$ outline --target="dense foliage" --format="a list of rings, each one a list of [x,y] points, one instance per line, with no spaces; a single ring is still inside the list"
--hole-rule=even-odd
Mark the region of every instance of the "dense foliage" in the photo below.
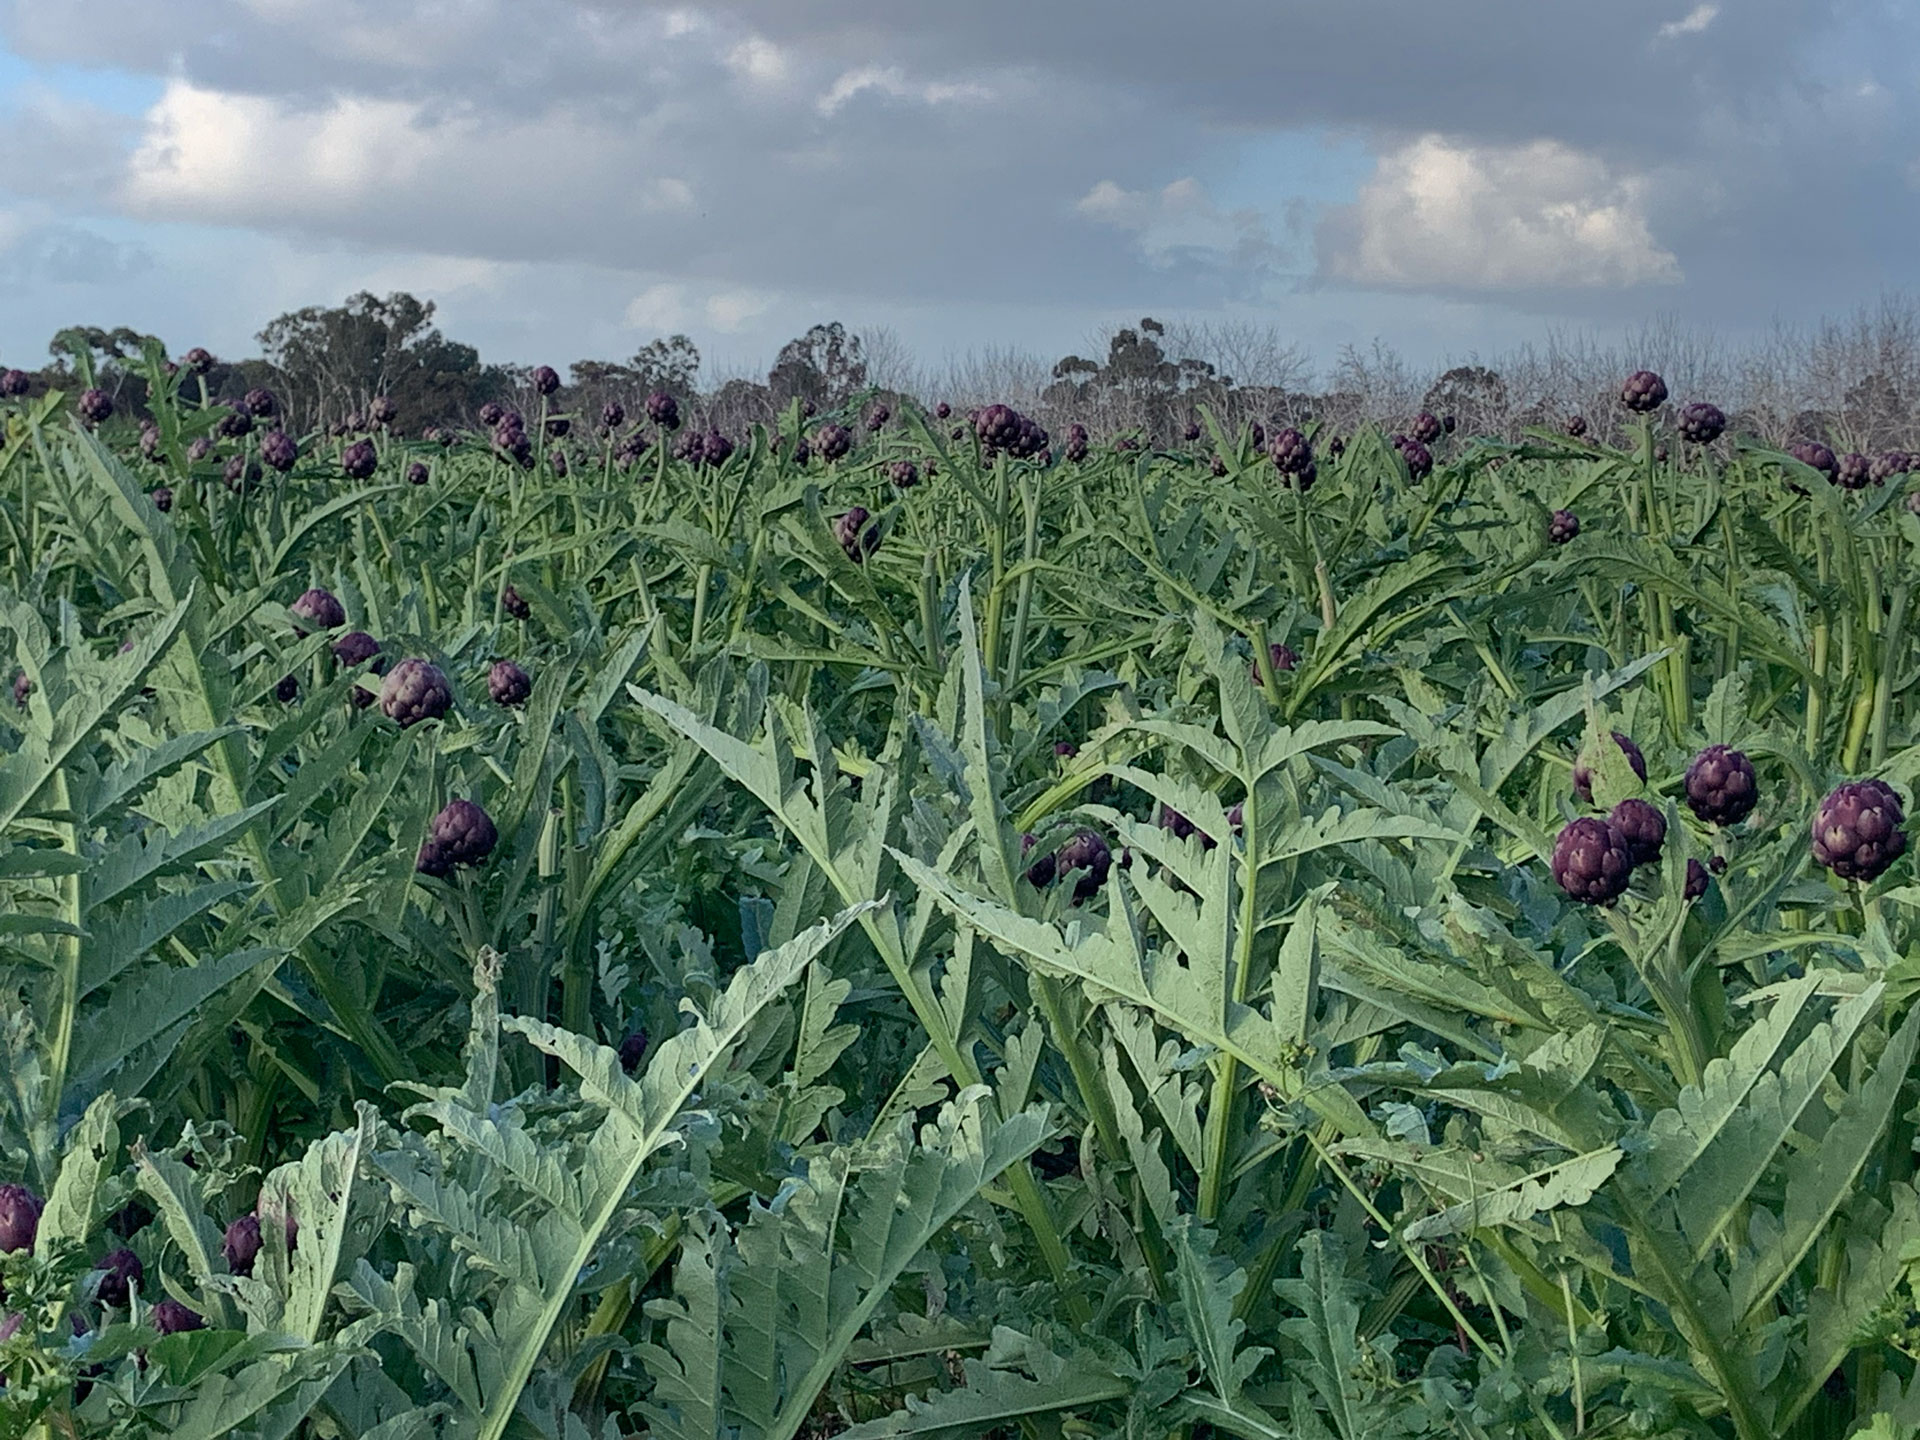
[[[0,413],[0,619],[14,666],[0,759],[0,1436],[721,1437],[1819,1437],[1920,1435],[1919,925],[1902,808],[1920,770],[1906,459],[1832,470],[1746,440],[1645,373],[1628,380],[1606,444],[1563,425],[1496,442],[1424,413],[1398,434],[1206,425],[1184,449],[1090,445],[1002,406],[953,415],[798,386],[779,425],[732,436],[681,421],[674,397],[562,414],[538,371],[526,414],[495,404],[482,432],[414,438],[370,411],[356,432],[290,434],[272,393],[222,405],[150,345],[141,361],[151,424],[73,392],[17,396]]]

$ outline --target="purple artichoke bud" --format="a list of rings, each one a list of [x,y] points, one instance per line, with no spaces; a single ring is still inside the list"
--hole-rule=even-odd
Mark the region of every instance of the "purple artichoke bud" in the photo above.
[[[1433,470],[1433,459],[1427,447],[1419,441],[1406,436],[1396,436],[1393,443],[1407,466],[1410,478],[1415,483],[1422,482]]]
[[[1668,399],[1668,390],[1662,378],[1652,371],[1642,370],[1634,373],[1624,382],[1621,393],[1621,401],[1629,409],[1637,413],[1649,413],[1659,408]]]
[[[1609,822],[1625,841],[1635,866],[1657,862],[1666,833],[1666,821],[1660,810],[1647,801],[1637,798],[1629,798],[1619,802],[1610,813]]]
[[[662,391],[655,391],[646,398],[645,407],[650,420],[660,428],[671,431],[678,428],[680,421],[678,402],[672,395]]]
[[[162,513],[170,512],[173,502],[174,494],[171,488],[162,486],[151,492],[150,497],[156,508]]]
[[[1711,873],[1716,876],[1723,875],[1728,867],[1728,862],[1725,856],[1717,854],[1709,858],[1708,867]]]
[[[272,417],[278,413],[278,402],[273,393],[265,388],[257,387],[247,391],[240,404],[254,416],[264,418]]]
[[[1277,672],[1291,672],[1297,667],[1300,657],[1290,646],[1278,642],[1269,644],[1269,658],[1273,669]],[[1257,660],[1250,666],[1253,683],[1264,688],[1264,681]]]
[[[1587,434],[1588,426],[1584,416],[1576,414],[1568,418],[1565,426],[1566,432],[1570,437],[1577,438],[1583,437]]]
[[[372,398],[368,407],[368,418],[373,426],[391,426],[398,417],[398,409],[391,397],[385,394],[379,394]]]
[[[1456,417],[1450,413],[1443,416],[1441,421],[1443,433],[1450,435],[1456,432],[1457,425]]]
[[[1057,757],[1064,758],[1076,757],[1079,752],[1077,745],[1069,741],[1057,741],[1054,746],[1054,752]]]
[[[1687,863],[1683,893],[1684,898],[1690,901],[1700,899],[1706,894],[1709,884],[1709,873],[1706,867],[1697,859],[1690,858]]]
[[[1198,836],[1204,849],[1213,849],[1217,842],[1209,835],[1199,830],[1197,826],[1180,812],[1162,803],[1158,820],[1160,827],[1167,830],[1177,838],[1182,840]]]
[[[702,458],[706,464],[716,467],[723,465],[731,456],[735,448],[731,440],[717,429],[709,429],[704,436]]]
[[[299,695],[299,683],[296,676],[290,674],[281,678],[275,688],[275,697],[281,703],[290,705]]]
[[[629,1075],[634,1074],[644,1058],[648,1047],[648,1037],[644,1029],[637,1027],[621,1040],[617,1053],[624,1071]]]
[[[244,493],[247,489],[257,487],[262,478],[263,473],[257,460],[245,455],[233,455],[227,460],[223,468],[223,480],[228,490],[236,494]]]
[[[1062,875],[1077,871],[1082,872],[1073,889],[1073,903],[1080,904],[1098,893],[1108,876],[1111,862],[1111,851],[1105,840],[1096,831],[1081,829],[1063,845],[1055,858],[1056,873]]]
[[[672,448],[672,454],[674,459],[690,463],[698,463],[704,455],[704,435],[697,430],[689,429],[679,435]]]
[[[1224,458],[1217,453],[1211,458],[1210,471],[1215,478],[1223,477],[1227,474],[1228,468]]]
[[[564,478],[569,472],[569,464],[564,450],[557,446],[551,449],[548,455],[549,468],[556,477]]]
[[[182,358],[187,368],[195,375],[204,375],[209,372],[216,362],[214,357],[206,348],[197,346],[188,350]]]
[[[0,1254],[13,1253],[30,1250],[35,1242],[39,1220],[44,1208],[44,1200],[22,1184],[0,1185]]]
[[[504,612],[516,619],[524,621],[530,618],[530,606],[510,583],[503,588],[501,595],[501,601]]]
[[[883,402],[876,402],[868,410],[864,418],[865,428],[872,433],[878,433],[887,423],[891,417],[890,407]]]
[[[1013,444],[1019,433],[1020,416],[1008,405],[996,403],[983,408],[975,421],[975,432],[981,444],[990,450],[1004,448]]]
[[[35,689],[34,683],[23,669],[15,675],[12,685],[12,695],[17,708],[25,710],[29,698]]]
[[[1830,484],[1838,481],[1839,463],[1833,451],[1826,444],[1816,441],[1803,439],[1791,445],[1788,453],[1797,460],[1821,473]]]
[[[203,462],[214,453],[214,442],[208,437],[203,436],[197,438],[190,443],[187,454],[190,462],[195,463]]]
[[[1141,441],[1134,435],[1124,435],[1117,438],[1114,444],[1115,451],[1128,452],[1134,452],[1139,450]]]
[[[1557,508],[1550,517],[1547,533],[1548,542],[1555,545],[1563,545],[1568,543],[1578,535],[1580,528],[1578,517],[1571,511]]]
[[[1717,825],[1734,825],[1746,818],[1758,804],[1757,777],[1752,763],[1745,754],[1724,745],[1711,745],[1699,752],[1690,763],[1684,778],[1684,796],[1689,807],[1702,822]]]
[[[873,553],[880,541],[878,525],[869,526],[870,513],[864,508],[856,505],[839,517],[835,524],[835,537],[850,560],[856,563],[864,563],[865,558]]]
[[[164,1335],[204,1329],[205,1322],[202,1316],[178,1300],[168,1298],[152,1306],[147,1312],[148,1322],[159,1334]]]
[[[524,704],[531,694],[532,683],[525,670],[511,660],[502,659],[493,662],[488,675],[488,689],[493,700],[501,706],[512,707]]]
[[[334,642],[332,651],[337,663],[349,667],[355,667],[365,663],[381,653],[380,643],[365,631],[351,631]]]
[[[1556,840],[1550,866],[1554,879],[1569,897],[1582,903],[1610,905],[1626,890],[1634,863],[1626,839],[1606,821],[1587,817],[1574,820],[1563,828]]]
[[[813,454],[812,448],[805,436],[797,437],[793,450],[793,460],[796,465],[804,467],[810,462]]]
[[[344,434],[356,434],[366,432],[369,428],[368,421],[363,412],[356,410],[348,413],[342,422]]]
[[[90,426],[96,426],[108,420],[114,413],[114,403],[111,397],[105,390],[96,387],[85,390],[80,397],[78,407],[81,418]]]
[[[424,720],[442,718],[451,707],[453,697],[449,682],[443,672],[429,660],[408,657],[400,661],[384,679],[380,693],[380,703],[383,714],[394,720],[404,729]]]
[[[563,438],[571,432],[571,418],[566,416],[549,416],[546,422],[546,433],[551,438]]]
[[[417,852],[415,869],[417,873],[436,878],[444,878],[452,872],[453,865],[444,845],[437,841],[428,838]]]
[[[249,434],[255,429],[252,415],[240,404],[236,403],[236,407],[220,418],[215,427],[215,434],[225,438],[239,439]]]
[[[936,418],[943,420],[950,418],[952,411],[950,404],[944,400],[937,403],[934,411]]]
[[[1182,437],[1184,442],[1190,444],[1198,441],[1202,435],[1202,428],[1197,422],[1189,421],[1183,428]]]
[[[1429,413],[1423,412],[1415,418],[1411,428],[1411,437],[1424,445],[1431,446],[1440,439],[1445,430],[1438,418]]]
[[[1297,476],[1312,463],[1312,451],[1307,438],[1297,429],[1290,427],[1275,432],[1267,448],[1269,456],[1276,468],[1284,475]]]
[[[601,424],[609,431],[619,428],[625,421],[625,409],[618,401],[609,401],[603,405],[601,416]]]
[[[1085,460],[1089,452],[1090,437],[1086,425],[1076,422],[1069,426],[1064,454],[1068,461],[1078,463]]]
[[[405,472],[406,483],[417,486],[425,485],[429,479],[429,470],[427,465],[420,461],[413,461],[408,466]]]
[[[1850,452],[1838,458],[1834,479],[1841,487],[1850,491],[1858,491],[1867,487],[1870,482],[1872,463],[1865,454]]]
[[[497,448],[524,467],[531,463],[532,445],[524,431],[508,427],[504,424],[496,430],[494,441]]]
[[[838,461],[849,453],[852,445],[852,434],[846,427],[831,422],[820,427],[815,433],[812,443],[812,449],[828,462]]]
[[[965,427],[961,426],[953,426],[949,433],[951,440],[957,441],[961,439],[966,432]]]
[[[152,461],[159,452],[162,440],[161,432],[157,426],[150,421],[143,425],[139,439],[139,448],[143,457]]]
[[[1896,793],[1882,781],[1870,779],[1840,785],[1823,798],[1812,824],[1812,850],[1815,861],[1843,879],[1870,882],[1886,871],[1906,848],[1903,807]]]
[[[446,859],[453,865],[479,865],[494,849],[498,837],[494,824],[481,806],[469,800],[457,799],[448,803],[431,821],[430,839],[442,847]]]
[[[1047,453],[1050,438],[1047,431],[1037,423],[1023,416],[1020,421],[1010,448],[1011,453],[1018,457],[1038,459]]]
[[[898,489],[902,490],[912,488],[918,483],[919,477],[917,468],[911,460],[897,460],[890,465],[888,473],[890,482]]]
[[[1626,756],[1632,769],[1640,781],[1645,782],[1648,773],[1644,756],[1633,740],[1624,734],[1612,731],[1612,739]],[[1575,793],[1583,803],[1592,804],[1591,771],[1586,767],[1576,763],[1573,772],[1573,785]]]
[[[534,368],[529,377],[536,392],[542,396],[552,396],[560,387],[560,376],[551,366],[542,365]]]
[[[1032,861],[1025,872],[1026,880],[1036,888],[1044,888],[1050,885],[1056,876],[1057,862],[1055,854],[1046,854]],[[1030,832],[1022,835],[1021,847],[1023,860],[1031,852],[1038,838]]]
[[[490,428],[497,425],[503,416],[504,412],[500,404],[493,401],[487,401],[479,409],[476,417],[481,426]]]
[[[292,469],[298,458],[299,450],[297,441],[283,430],[275,429],[263,438],[260,445],[260,454],[263,461],[276,471],[284,473]]]
[[[365,480],[373,474],[377,466],[378,456],[373,443],[368,440],[359,440],[347,446],[342,454],[341,463],[343,471],[348,477],[357,480]]]
[[[239,1217],[229,1224],[223,1237],[222,1252],[231,1273],[244,1276],[251,1276],[262,1244],[261,1224],[257,1214],[249,1213]]]
[[[347,623],[344,607],[336,597],[324,589],[310,588],[302,593],[289,608],[291,614],[312,623],[316,629],[335,629]],[[304,636],[308,631],[296,625],[296,634]]]
[[[1720,408],[1708,402],[1694,402],[1684,407],[1679,414],[1678,427],[1681,438],[1697,446],[1710,444],[1724,433],[1728,419]]]
[[[144,1269],[139,1257],[129,1249],[121,1248],[110,1252],[95,1262],[94,1269],[103,1272],[97,1291],[99,1297],[105,1304],[124,1308],[129,1302],[131,1289],[144,1278]]]
[[[17,368],[9,368],[0,372],[0,397],[15,398],[28,395],[31,385],[31,377],[25,372]]]
[[[1912,457],[1904,451],[1894,450],[1883,453],[1872,461],[1869,478],[1874,485],[1883,485],[1889,480],[1908,472],[1912,464]]]

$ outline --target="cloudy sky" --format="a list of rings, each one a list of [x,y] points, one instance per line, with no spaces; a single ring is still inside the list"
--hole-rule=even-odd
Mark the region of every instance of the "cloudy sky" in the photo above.
[[[0,0],[0,360],[37,365],[62,324],[125,325],[239,355],[273,314],[364,290],[407,289],[438,301],[444,329],[495,359],[533,363],[623,357],[657,334],[684,329],[722,369],[763,368],[782,340],[820,319],[886,326],[928,358],[1003,343],[1055,356],[1139,315],[1270,320],[1322,359],[1381,335],[1420,362],[1498,350],[1558,327],[1611,329],[1665,314],[1727,334],[1844,311],[1920,281],[1920,6],[1901,0],[1455,0],[968,0],[739,0],[701,5],[589,0]]]

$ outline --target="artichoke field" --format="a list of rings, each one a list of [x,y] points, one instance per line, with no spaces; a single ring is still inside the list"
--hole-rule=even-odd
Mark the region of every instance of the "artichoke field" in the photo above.
[[[1920,769],[1920,658],[1910,615],[1920,538],[1905,460],[1759,446],[1710,402],[1635,373],[1618,408],[1496,441],[1429,414],[1337,437],[1314,425],[1054,438],[1007,404],[958,415],[878,395],[728,437],[663,393],[576,416],[554,370],[467,430],[415,436],[384,401],[327,432],[293,435],[273,394],[222,402],[153,350],[149,416],[94,388],[0,404],[0,640],[10,665],[0,761],[0,1435],[785,1440],[795,1437],[1723,1437],[1920,1436],[1920,904],[1904,827]]]

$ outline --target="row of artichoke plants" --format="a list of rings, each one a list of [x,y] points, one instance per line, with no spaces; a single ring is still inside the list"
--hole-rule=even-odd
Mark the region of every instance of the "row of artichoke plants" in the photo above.
[[[1911,1430],[1904,1247],[1920,1233],[1911,1180],[1911,896],[1898,876],[1914,726],[1900,569],[1916,537],[1893,486],[1855,494],[1752,448],[1608,451],[1560,434],[1504,446],[1452,437],[1211,434],[1213,456],[1067,445],[1057,460],[1015,414],[906,416],[857,450],[793,414],[725,455],[567,466],[513,443],[368,442],[372,467],[317,438],[251,476],[252,432],[219,436],[244,462],[185,453],[231,416],[179,382],[145,448],[107,416],[64,428],[51,401],[11,414],[2,470],[18,717],[4,771],[10,1074],[5,1135],[8,1412],[51,1433],[792,1435],[822,1424],[866,1433],[1819,1435]]]

